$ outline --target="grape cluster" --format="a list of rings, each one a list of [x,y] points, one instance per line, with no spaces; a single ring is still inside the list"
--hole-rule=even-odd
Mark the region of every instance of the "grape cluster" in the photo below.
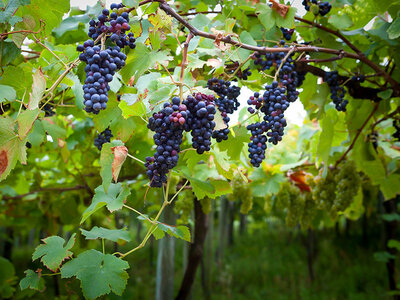
[[[351,204],[358,191],[361,184],[361,176],[357,171],[354,161],[346,161],[340,165],[340,169],[329,169],[325,177],[320,174],[314,178],[315,185],[312,190],[312,195],[314,200],[317,204],[318,208],[329,212],[330,216],[334,219],[337,217],[338,213],[346,210]]]
[[[174,97],[170,102],[164,103],[163,109],[149,118],[149,122],[147,127],[155,133],[153,139],[157,147],[154,156],[150,157],[146,157],[145,167],[147,168],[147,174],[150,180],[150,187],[161,187],[163,183],[167,182],[167,174],[169,170],[176,166],[179,158],[180,146],[182,142],[183,134],[187,121],[190,119],[186,104],[180,104],[180,98]]]
[[[194,195],[192,191],[190,190],[185,190],[180,193],[179,193],[177,201],[174,202],[174,212],[180,216],[177,222],[183,224],[187,224],[189,223],[189,219],[194,206],[193,199],[194,201]]]
[[[331,99],[332,99],[336,109],[340,111],[346,112],[346,107],[348,103],[348,100],[344,100],[345,92],[344,86],[340,86],[339,76],[337,71],[333,71],[331,72],[326,72],[325,76],[324,81],[328,83],[331,93]]]
[[[332,7],[330,3],[326,1],[324,2],[316,0],[303,0],[302,4],[308,12],[311,8],[311,11],[316,15],[320,14],[318,15],[324,16],[329,13]]]
[[[278,75],[279,81],[273,81],[271,85],[265,86],[265,90],[262,95],[257,92],[247,100],[249,106],[248,111],[253,114],[260,110],[264,114],[263,121],[248,125],[247,129],[251,132],[251,141],[248,145],[249,149],[249,156],[251,164],[258,168],[265,157],[266,141],[275,145],[281,140],[287,123],[284,117],[284,111],[289,107],[290,103],[296,101],[299,93],[296,89],[303,81],[304,75],[299,77],[295,69],[294,62],[292,58],[294,54],[288,55],[283,52],[267,53],[263,56],[257,52],[254,57],[254,63],[261,66],[262,70],[268,70],[275,65],[279,71]],[[285,41],[281,41],[280,45],[284,45]]]
[[[126,55],[120,50],[128,45],[131,49],[135,49],[135,39],[132,32],[126,33],[130,30],[129,21],[129,16],[123,4],[117,4],[113,3],[110,7],[111,11],[107,9],[103,9],[102,13],[97,18],[97,22],[93,19],[89,21],[89,30],[88,35],[92,38],[83,43],[83,45],[77,45],[77,51],[82,52],[79,56],[79,59],[87,63],[85,69],[86,75],[85,84],[83,85],[85,112],[97,114],[102,110],[106,109],[108,100],[109,82],[111,82],[115,73],[125,65]],[[99,41],[95,46],[95,41],[103,33],[106,38],[116,45],[105,50],[100,49]]]
[[[231,82],[221,79],[213,78],[208,80],[207,85],[209,89],[214,91],[219,97],[214,100],[215,104],[220,112],[225,124],[227,125],[227,128],[222,129],[213,131],[212,136],[218,142],[228,139],[229,129],[228,124],[230,120],[228,114],[232,114],[233,112],[237,110],[240,104],[237,99],[240,94],[240,88],[237,86],[231,85]]]
[[[252,72],[251,74],[250,67],[247,68],[242,71],[238,72],[238,74],[237,74],[240,79],[247,80],[250,75],[251,77]]]
[[[232,194],[227,195],[227,199],[230,201],[235,201],[239,200],[240,202],[240,213],[243,214],[248,214],[251,209],[252,209],[253,205],[253,195],[251,189],[249,185],[245,183],[241,177],[237,176],[231,181],[232,189]]]
[[[102,14],[98,15],[97,21],[93,20],[93,19],[89,21],[89,31],[88,36],[95,40],[103,33],[107,34],[107,38],[109,38],[118,46],[122,48],[128,45],[131,49],[135,49],[135,39],[132,32],[126,34],[126,32],[130,30],[129,19],[129,15],[125,8],[123,4],[117,4],[113,3],[110,7],[111,11],[107,9],[103,9]]]
[[[213,95],[206,95],[201,93],[197,93],[192,96],[188,96],[183,102],[183,105],[188,108],[186,109],[190,112],[187,116],[187,122],[185,130],[191,132],[192,140],[192,146],[196,149],[198,154],[201,154],[205,152],[210,150],[211,142],[211,138],[213,131],[215,127],[214,116],[216,112],[215,103],[214,104],[215,99]]]
[[[356,82],[363,83],[365,80],[365,76],[361,74],[360,75],[356,75],[352,76],[351,81]]]
[[[112,137],[113,137],[112,133],[110,129],[111,128],[107,128],[99,134],[97,136],[94,141],[94,145],[100,150],[102,149],[103,144],[110,142],[111,138]]]
[[[121,52],[121,48],[118,46],[110,47],[105,50],[101,50],[100,46],[94,45],[93,40],[88,40],[83,45],[79,45],[77,49],[82,52],[79,56],[79,60],[86,62],[85,70],[86,74],[85,84],[83,85],[85,110],[87,112],[97,114],[102,110],[106,109],[108,100],[108,92],[110,89],[109,82],[111,82],[116,71],[120,69],[125,65],[126,55]]]
[[[54,115],[55,115],[55,113],[52,106],[50,104],[46,104],[43,109],[44,109],[45,113],[45,117],[50,117]]]
[[[288,29],[281,27],[280,28],[280,29],[283,35],[284,39],[289,40],[287,41],[291,40],[292,36],[294,32],[294,29]]]

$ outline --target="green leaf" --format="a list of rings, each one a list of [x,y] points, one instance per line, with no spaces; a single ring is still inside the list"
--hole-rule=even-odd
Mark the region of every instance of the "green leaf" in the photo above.
[[[273,11],[268,5],[264,4],[258,4],[256,10],[257,16],[262,25],[264,26],[267,31],[271,29],[275,24],[275,20],[273,16],[272,15]]]
[[[35,26],[35,21],[33,17],[31,16],[24,16],[21,22],[17,23],[14,28],[14,31],[23,30],[30,30],[30,31],[34,30]],[[12,34],[12,39],[15,44],[19,49],[23,43],[25,39],[29,34],[28,32],[19,32],[21,33],[16,33]]]
[[[106,193],[103,185],[98,186],[95,190],[95,194],[91,204],[84,212],[82,217],[81,224],[94,213],[103,207],[106,206],[110,212],[121,209],[126,199],[130,195],[130,191],[126,184],[116,183],[118,184],[110,184],[109,188]]]
[[[379,92],[380,93],[377,93],[378,96],[385,100],[391,99],[390,98],[393,92],[392,89],[387,89],[387,90]]]
[[[81,281],[81,288],[86,299],[93,299],[112,292],[118,295],[121,295],[125,289],[129,275],[125,270],[129,268],[129,264],[125,261],[110,254],[104,254],[98,251],[92,249],[84,252],[74,259],[65,264],[61,269],[61,274],[62,278],[69,278],[74,276]]]
[[[41,262],[47,267],[54,272],[59,269],[60,266],[65,259],[71,258],[73,253],[69,251],[73,246],[75,239],[75,232],[70,238],[64,247],[65,240],[58,236],[51,236],[42,240],[45,243],[40,245],[35,249],[31,259],[35,260],[41,257]]]
[[[45,285],[44,279],[37,273],[32,270],[26,270],[24,273],[26,274],[24,278],[20,281],[20,286],[21,290],[27,289],[28,288],[39,291],[43,290]]]
[[[77,75],[70,74],[69,73],[68,78],[72,80],[74,84],[71,87],[71,89],[75,97],[75,105],[76,105],[78,109],[82,109],[85,107],[84,102],[84,93],[82,87],[82,85]]]
[[[18,160],[23,164],[26,164],[26,140],[21,141],[18,137],[14,132],[14,122],[11,118],[7,117],[0,117],[0,176],[0,181],[6,178],[10,172],[15,166]]]
[[[396,222],[400,221],[400,214],[394,213],[390,214],[383,214],[381,215],[382,219],[388,222],[389,222],[398,221]]]
[[[33,110],[26,110],[24,111],[20,114],[19,115],[16,120],[18,124],[18,130],[19,138],[22,140],[26,137],[31,130],[35,121],[36,120],[38,116],[40,111],[39,108],[37,108]]]
[[[171,236],[190,242],[191,240],[191,236],[189,228],[185,226],[174,226],[163,223],[157,221],[156,224],[156,228],[153,232],[154,237],[158,240],[164,237],[165,233]],[[149,228],[154,225],[146,218],[142,216],[139,216],[138,219],[144,221],[145,221],[147,227]]]
[[[347,29],[353,25],[352,19],[346,14],[340,15],[334,14],[329,17],[328,22],[340,30],[342,30]]]
[[[387,30],[388,35],[390,39],[398,39],[396,38],[400,37],[400,13],[398,13],[398,15],[396,19],[392,22],[390,26]]]
[[[290,7],[285,17],[282,17],[277,11],[273,10],[272,15],[274,16],[276,23],[277,26],[279,27],[290,28],[294,28],[295,24],[294,23],[294,19],[297,9],[294,7]]]
[[[120,108],[122,112],[122,116],[126,119],[132,116],[144,116],[146,113],[146,108],[142,101],[138,99],[138,95],[136,94],[124,94],[121,98],[122,101],[119,104],[119,108]]]
[[[173,60],[173,57],[169,55],[169,52],[165,50],[163,51],[150,51],[143,43],[138,43],[132,55],[129,55],[126,61],[126,65],[120,72],[124,81],[128,82],[133,75],[137,78],[149,69],[153,68],[154,64],[159,63],[166,65],[168,61]]]
[[[388,241],[388,247],[391,248],[396,248],[397,251],[400,251],[400,241],[391,239],[391,240]]]
[[[6,258],[0,257],[0,271],[1,269],[0,276],[0,295],[5,298],[11,298],[15,290],[14,285],[16,282],[17,278],[15,275],[15,269],[12,263],[8,260]]]
[[[38,105],[43,96],[44,92],[46,88],[46,80],[41,70],[42,69],[38,69],[33,76],[32,92],[30,94],[30,98],[28,106],[28,109],[31,110],[38,108]]]
[[[97,238],[107,239],[116,242],[118,242],[118,240],[124,240],[128,242],[132,239],[131,238],[129,232],[124,229],[117,229],[113,230],[95,226],[89,231],[82,229],[80,229],[82,233],[86,238],[87,239],[99,239]]]
[[[15,44],[14,42],[10,41],[2,41],[2,51],[1,62],[3,66],[11,63],[20,55],[21,51]]]
[[[375,252],[374,255],[374,259],[379,262],[387,263],[390,259],[395,259],[396,257],[388,252],[386,251],[382,251],[380,252]]]
[[[109,143],[105,143],[107,144],[103,144],[103,146],[101,150],[100,159],[100,168],[101,166],[100,174],[102,178],[102,184],[104,188],[105,191],[107,192],[112,180],[112,163],[114,159],[114,156],[111,149],[111,144]]]
[[[398,174],[390,174],[390,175],[385,178],[385,179],[381,181],[380,186],[382,192],[386,200],[387,199],[391,199],[395,197],[399,192],[400,175]]]
[[[329,109],[326,113],[326,114],[321,123],[321,125],[322,131],[320,135],[319,142],[317,150],[317,154],[322,162],[327,162],[328,160],[331,149],[334,133],[334,127],[336,123],[337,119],[337,117],[334,109]]]
[[[14,88],[10,86],[4,85],[0,85],[0,103],[7,101],[12,102],[10,101],[14,101],[16,98],[16,92]]]

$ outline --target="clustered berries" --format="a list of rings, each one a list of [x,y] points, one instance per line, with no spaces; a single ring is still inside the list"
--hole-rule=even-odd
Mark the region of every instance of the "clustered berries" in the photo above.
[[[94,145],[100,150],[102,149],[103,144],[110,142],[111,138],[112,137],[113,137],[112,133],[110,129],[111,128],[107,128],[99,134],[97,136],[94,141]]]
[[[85,112],[97,114],[102,110],[106,109],[108,100],[109,82],[113,81],[113,75],[125,65],[126,55],[120,51],[126,46],[135,49],[135,39],[132,32],[126,33],[130,30],[129,21],[129,16],[123,5],[114,3],[110,6],[111,12],[107,9],[103,9],[102,14],[97,17],[98,21],[90,20],[89,25],[90,25],[88,34],[93,40],[89,39],[81,45],[77,45],[77,51],[82,52],[79,56],[79,59],[87,63],[85,69],[86,75],[85,84],[83,85]],[[102,50],[99,42],[96,41],[102,33],[108,39],[112,41],[116,46]]]
[[[348,103],[348,100],[344,100],[345,92],[344,86],[340,86],[340,82],[338,73],[337,71],[333,71],[331,72],[326,72],[325,76],[324,81],[328,83],[331,93],[331,98],[334,104],[335,104],[335,108],[339,111],[343,111],[344,112],[346,111],[346,107]]]
[[[209,89],[214,91],[219,97],[215,99],[215,103],[217,107],[220,112],[225,124],[227,125],[227,128],[222,129],[213,131],[212,136],[218,142],[228,139],[229,129],[228,124],[230,120],[228,114],[232,114],[233,112],[237,110],[240,104],[237,99],[240,94],[240,88],[237,86],[231,85],[231,82],[221,79],[213,78],[208,80],[207,85]]]
[[[255,65],[261,65],[263,70],[267,70],[274,66],[279,69],[279,81],[273,81],[271,85],[267,85],[263,94],[256,92],[247,102],[249,106],[248,111],[254,115],[257,110],[263,113],[263,121],[248,125],[247,129],[251,132],[251,140],[248,145],[250,162],[254,167],[259,167],[265,157],[266,141],[275,145],[281,140],[284,133],[284,128],[288,125],[284,116],[284,111],[289,107],[290,103],[296,101],[299,94],[295,87],[299,87],[304,79],[304,73],[300,77],[295,68],[294,62],[292,58],[294,54],[292,53],[285,60],[286,52],[275,52],[273,53],[267,53],[263,56],[257,52],[255,56]],[[281,41],[282,46],[285,42]]]
[[[216,109],[214,101],[215,99],[213,95],[207,95],[200,93],[198,93],[192,96],[188,96],[183,102],[183,103],[187,108],[190,113],[188,116],[186,130],[191,132],[192,140],[192,145],[196,150],[199,155],[205,152],[210,150],[211,142],[211,138],[213,131],[215,127],[214,116],[216,112]]]
[[[180,98],[174,97],[171,101],[164,104],[163,109],[149,118],[148,128],[154,132],[155,132],[153,139],[157,147],[154,156],[150,157],[146,157],[146,161],[145,165],[150,182],[150,187],[162,187],[162,184],[167,181],[167,175],[170,169],[176,166],[179,158],[180,146],[182,142],[183,134],[188,116],[188,113],[186,105],[180,103]]]
[[[113,81],[113,75],[125,65],[126,55],[121,52],[121,48],[118,46],[110,47],[105,50],[101,50],[100,46],[95,46],[93,40],[87,40],[82,46],[84,51],[79,55],[80,60],[86,62],[85,70],[86,74],[85,84],[83,85],[85,110],[87,112],[97,114],[102,110],[106,109],[108,100],[108,92],[110,89],[109,82]],[[78,50],[82,48],[78,46]]]
[[[329,13],[332,7],[330,3],[326,1],[324,2],[316,0],[303,0],[302,4],[308,12],[311,8],[311,11],[316,15],[320,14],[318,15],[324,16]],[[313,4],[316,8],[315,10],[312,8]],[[310,3],[311,1],[311,5]]]
[[[284,39],[289,40],[287,41],[291,40],[292,36],[294,32],[294,29],[288,29],[281,27],[280,28],[280,29],[283,35]]]

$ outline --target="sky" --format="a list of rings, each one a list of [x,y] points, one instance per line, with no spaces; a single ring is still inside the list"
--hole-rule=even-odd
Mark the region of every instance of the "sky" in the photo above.
[[[302,125],[306,116],[306,112],[301,102],[297,101],[292,103],[289,107],[285,112],[286,119],[289,124],[294,124],[300,126]],[[78,7],[83,10],[88,6],[93,6],[99,1],[93,0],[70,0],[71,6]],[[239,108],[239,110],[243,107],[247,107],[247,99],[254,93],[246,87],[242,87],[240,96],[238,100],[240,101],[241,105]],[[297,15],[303,16],[306,12],[302,4],[301,5],[302,0],[292,0],[290,5],[297,8]],[[239,111],[236,111],[231,117],[231,121],[233,124],[238,121]],[[112,0],[106,0],[106,6],[109,7],[111,3],[117,3],[120,1]]]

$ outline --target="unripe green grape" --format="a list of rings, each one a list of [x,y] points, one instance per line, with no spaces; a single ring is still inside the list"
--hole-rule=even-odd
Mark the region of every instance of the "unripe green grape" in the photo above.
[[[315,185],[312,191],[312,195],[319,209],[324,209],[329,211],[331,210],[335,200],[337,186],[335,178],[335,171],[328,169],[327,175],[324,179],[321,174],[315,177]]]
[[[194,196],[192,191],[190,190],[186,190],[181,192],[178,196],[178,198],[175,202],[174,208],[174,212],[180,216],[178,220],[178,223],[185,224],[187,224],[189,220],[191,212],[193,209],[193,202]]]
[[[230,201],[235,201],[240,200],[241,204],[240,211],[242,214],[246,214],[252,209],[253,203],[253,196],[250,188],[248,184],[247,184],[239,177],[237,178],[236,178],[231,182],[232,186],[232,194],[227,195],[227,199]]]
[[[335,179],[337,182],[337,191],[336,196],[333,207],[337,211],[341,211],[341,212],[345,210],[349,207],[357,193],[361,183],[361,177],[356,170],[356,166],[354,161],[345,161],[341,166],[338,173],[336,174]]]
[[[208,197],[204,197],[203,199],[199,200],[202,207],[202,210],[204,214],[207,214],[211,212],[212,208],[212,199]]]
[[[303,213],[300,219],[300,224],[303,229],[307,229],[307,228],[311,227],[312,222],[317,212],[317,206],[315,201],[311,193],[306,193],[304,196],[305,199]]]

